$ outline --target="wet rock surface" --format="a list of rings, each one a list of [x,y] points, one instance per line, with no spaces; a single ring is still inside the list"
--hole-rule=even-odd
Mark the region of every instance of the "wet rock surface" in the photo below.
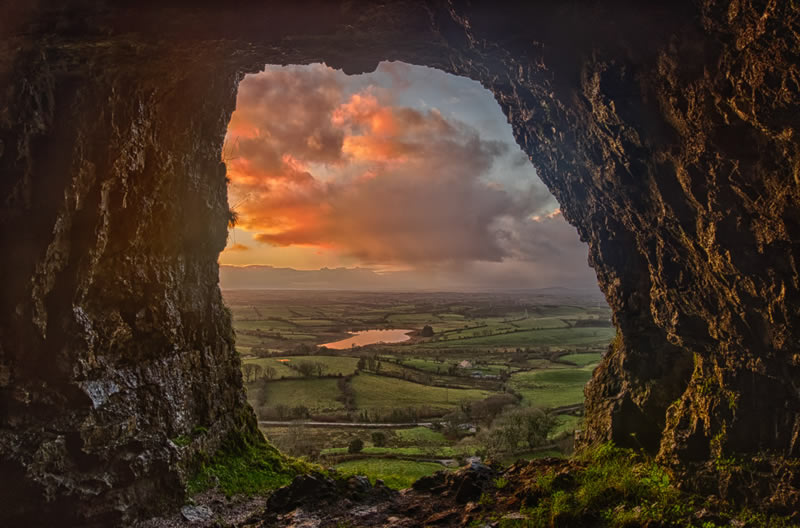
[[[404,60],[475,78],[493,91],[519,142],[590,248],[590,260],[615,316],[619,334],[587,389],[586,441],[611,440],[657,453],[689,487],[791,509],[797,505],[796,463],[800,441],[800,354],[800,281],[797,264],[800,235],[798,13],[792,2],[698,0],[690,2],[514,3],[503,9],[478,2],[442,2],[241,4],[139,2],[135,6],[82,3],[69,10],[48,2],[10,7],[0,23],[0,247],[12,257],[0,260],[0,474],[1,523],[26,525],[31,518],[70,524],[107,526],[182,503],[185,474],[196,453],[213,451],[227,435],[252,428],[253,415],[245,403],[230,321],[217,287],[217,255],[224,245],[229,215],[220,149],[240,76],[265,64],[322,61],[351,73],[373,69],[380,59]],[[716,461],[744,459],[754,463],[721,465]]]

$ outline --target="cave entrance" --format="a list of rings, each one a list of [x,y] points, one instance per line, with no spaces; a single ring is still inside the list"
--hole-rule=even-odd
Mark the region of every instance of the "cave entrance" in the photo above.
[[[322,64],[268,67],[242,79],[223,150],[235,223],[220,259],[222,292],[232,311],[248,397],[267,436],[289,454],[319,457],[346,450],[355,438],[379,452],[426,448],[435,456],[458,445],[462,454],[491,451],[511,457],[537,450],[538,445],[487,445],[486,431],[503,426],[504,415],[535,412],[553,423],[542,445],[558,438],[561,451],[570,451],[573,432],[580,428],[584,386],[615,333],[608,308],[587,261],[587,248],[561,214],[558,205],[514,140],[511,128],[492,94],[474,80],[400,62],[381,62],[373,73],[349,75]],[[408,433],[418,423],[427,433]],[[340,424],[315,427],[307,422]]]

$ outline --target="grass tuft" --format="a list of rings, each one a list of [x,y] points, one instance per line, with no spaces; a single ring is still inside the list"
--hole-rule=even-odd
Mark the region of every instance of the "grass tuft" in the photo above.
[[[259,435],[237,433],[230,434],[219,450],[211,457],[200,462],[187,484],[187,492],[192,495],[216,487],[228,497],[241,494],[251,495],[275,489],[288,484],[296,475],[310,472],[313,468],[311,464],[285,456]]]
[[[673,485],[667,472],[650,458],[632,450],[617,448],[610,442],[578,452],[573,459],[577,467],[566,474],[558,469],[544,472],[528,484],[528,495],[531,499],[522,510],[532,526],[602,526],[616,528],[639,526],[698,526],[693,514],[702,509],[713,509],[705,498],[685,493]],[[792,525],[786,517],[768,517],[745,510],[730,508],[730,512],[720,515],[725,527],[733,520],[743,525],[784,527]],[[707,522],[701,526],[715,528],[717,524]]]

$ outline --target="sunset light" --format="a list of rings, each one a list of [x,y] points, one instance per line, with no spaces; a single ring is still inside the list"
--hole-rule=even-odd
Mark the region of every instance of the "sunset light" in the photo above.
[[[230,181],[229,201],[239,218],[219,263],[234,266],[258,265],[303,270],[334,268],[373,270],[388,286],[403,277],[404,288],[498,287],[512,280],[532,287],[559,284],[594,284],[594,278],[586,263],[586,248],[578,240],[574,230],[559,215],[557,205],[512,137],[511,130],[493,96],[478,83],[435,70],[398,63],[381,63],[375,73],[349,76],[321,64],[306,66],[267,66],[262,73],[247,76],[240,85],[236,112],[232,115],[223,151]]]

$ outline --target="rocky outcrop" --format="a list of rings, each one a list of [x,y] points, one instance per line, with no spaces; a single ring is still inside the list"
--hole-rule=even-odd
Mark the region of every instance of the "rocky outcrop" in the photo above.
[[[7,252],[0,266],[3,282],[0,336],[0,469],[1,525],[32,516],[42,523],[95,522],[106,526],[183,500],[182,472],[195,451],[213,451],[228,434],[252,428],[253,418],[244,398],[229,315],[217,287],[217,253],[225,246],[228,209],[220,145],[236,90],[236,74],[221,75],[210,65],[201,65],[195,51],[152,54],[132,44],[109,48],[100,43],[77,42],[44,49],[39,45],[22,46],[13,60],[4,93],[2,124],[2,230],[0,244]],[[190,446],[175,445],[178,438],[192,438]]]
[[[709,2],[631,9],[604,4],[602,8],[570,5],[546,18],[551,32],[524,25],[498,43],[494,27],[466,11],[451,17],[465,28],[473,55],[466,55],[454,70],[467,75],[478,61],[494,58],[492,73],[478,75],[495,93],[514,127],[515,135],[562,206],[565,215],[590,245],[590,260],[615,315],[619,334],[587,388],[587,441],[609,440],[655,453],[689,486],[743,500],[757,496],[777,504],[798,505],[795,477],[800,411],[796,349],[798,338],[798,189],[800,85],[798,81],[798,10],[789,3]],[[765,475],[780,475],[767,485]],[[554,35],[567,26],[576,30]]]
[[[619,335],[587,389],[587,439],[639,446],[656,453],[690,484],[725,494],[739,479],[776,470],[781,476],[753,492],[787,504],[795,499],[792,472],[800,438],[798,271],[798,72],[798,13],[792,2],[718,1],[628,3],[623,1],[492,4],[411,0],[387,3],[203,3],[163,2],[75,3],[71,8],[15,6],[2,17],[0,143],[0,245],[8,254],[0,263],[4,286],[0,294],[0,481],[1,520],[51,516],[66,522],[114,523],[180,500],[182,472],[197,450],[214,450],[223,437],[251,424],[252,414],[245,404],[229,320],[217,289],[217,255],[224,244],[228,214],[220,147],[240,76],[267,63],[327,62],[348,72],[372,70],[380,59],[399,59],[473,77],[494,92],[518,140],[590,249],[590,260],[615,315]],[[735,462],[756,453],[764,462],[756,468]],[[183,449],[169,442],[180,435],[193,441]]]

